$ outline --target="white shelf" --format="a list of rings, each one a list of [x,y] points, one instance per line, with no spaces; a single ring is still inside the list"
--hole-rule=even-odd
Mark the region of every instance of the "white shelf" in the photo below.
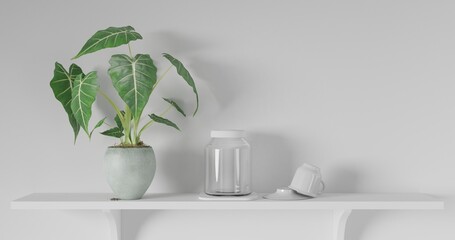
[[[107,210],[158,209],[181,210],[186,209],[201,210],[206,209],[221,210],[225,209],[230,210],[238,209],[243,210],[253,209],[268,210],[293,209],[297,210],[322,209],[332,210],[339,209],[363,210],[386,209],[442,209],[444,206],[444,202],[426,194],[363,194],[341,193],[324,194],[317,198],[298,201],[278,201],[262,199],[251,201],[216,201],[198,200],[198,194],[154,194],[146,195],[143,199],[128,201],[124,200],[116,201],[111,201],[112,194],[98,193],[34,193],[11,202],[11,209],[42,209],[75,210],[88,209]],[[261,196],[265,194],[258,194]]]
[[[11,202],[11,209],[74,210],[103,210],[108,218],[111,228],[111,235],[113,240],[121,240],[121,212],[128,210],[329,210],[333,210],[334,240],[345,240],[345,228],[347,220],[353,210],[435,210],[444,208],[444,202],[430,195],[417,193],[397,194],[344,193],[327,193],[316,198],[298,201],[274,201],[261,198],[265,194],[259,194],[261,199],[250,201],[216,201],[198,200],[198,194],[154,194],[146,195],[143,199],[130,201],[124,200],[114,201],[110,200],[114,195],[105,193],[34,193]]]

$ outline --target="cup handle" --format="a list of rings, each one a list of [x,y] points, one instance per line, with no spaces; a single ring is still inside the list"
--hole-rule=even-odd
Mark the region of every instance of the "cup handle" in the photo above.
[[[321,187],[322,187],[319,192],[318,195],[323,193],[325,189],[325,184],[321,179],[321,183],[320,181],[321,185]]]

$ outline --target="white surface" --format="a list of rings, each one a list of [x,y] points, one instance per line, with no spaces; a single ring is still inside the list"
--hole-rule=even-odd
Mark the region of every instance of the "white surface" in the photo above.
[[[108,240],[104,216],[96,211],[88,213],[69,211],[11,211],[9,202],[31,192],[110,192],[101,164],[107,146],[117,141],[94,133],[90,144],[82,132],[75,146],[66,114],[54,97],[49,86],[55,60],[68,67],[70,60],[96,30],[112,26],[133,25],[145,38],[132,44],[133,53],[149,53],[162,70],[169,67],[159,54],[169,52],[186,64],[198,87],[201,103],[198,115],[184,118],[174,111],[166,116],[181,128],[181,132],[156,124],[143,134],[144,141],[153,146],[157,156],[157,173],[148,193],[171,192],[202,192],[204,179],[204,146],[209,142],[211,129],[245,129],[249,135],[247,139],[252,147],[253,175],[253,192],[270,192],[289,184],[296,168],[305,162],[320,166],[328,192],[425,192],[447,199],[445,211],[408,211],[354,212],[350,218],[348,235],[352,240],[417,239],[455,240],[455,80],[454,62],[455,50],[455,0],[389,0],[373,1],[351,0],[340,1],[258,0],[203,1],[161,0],[147,1],[89,0],[67,1],[53,0],[31,1],[1,0],[0,5],[0,26],[2,30],[0,50],[1,81],[0,98],[2,137],[0,141],[0,239],[69,240]],[[135,240],[166,239],[184,239],[202,225],[205,230],[197,235],[199,240],[232,240],[260,240],[297,239],[304,230],[306,239],[331,240],[331,215],[323,211],[189,211],[132,211],[125,214],[124,232]],[[171,71],[153,94],[145,113],[159,113],[167,107],[161,97],[176,97],[189,115],[194,108],[194,96],[190,88]],[[102,86],[108,86],[107,62],[112,54],[129,52],[126,46],[81,57],[76,63],[87,71],[98,70]],[[90,125],[107,116],[111,125],[113,112],[104,100],[94,104],[94,115]],[[226,224],[237,230],[218,236]]]
[[[324,194],[317,198],[310,199],[303,201],[273,201],[261,198],[254,201],[206,201],[198,199],[198,194],[150,194],[139,200],[130,200],[111,201],[112,194],[102,193],[35,193],[14,201],[10,204],[13,209],[116,209],[194,209],[198,210],[209,209],[215,209],[219,210],[228,209],[245,209],[243,210],[256,209],[270,210],[277,209],[328,209],[326,210],[338,209],[443,209],[444,203],[429,195],[423,194],[344,194]]]
[[[259,198],[258,194],[253,192],[253,193],[247,195],[239,196],[217,196],[209,195],[203,192],[199,194],[198,198],[199,200],[214,201],[249,201],[256,200]]]
[[[263,198],[271,200],[283,201],[300,200],[306,200],[311,198],[312,197],[302,195],[289,188],[279,188],[273,193],[264,195]]]

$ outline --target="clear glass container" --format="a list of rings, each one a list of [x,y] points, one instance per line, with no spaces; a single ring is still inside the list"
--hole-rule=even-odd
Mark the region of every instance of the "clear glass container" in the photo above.
[[[222,196],[231,195],[247,195],[251,193],[251,171],[250,146],[244,137],[246,132],[239,130],[228,130],[226,131],[211,131],[211,141],[206,147],[206,170],[205,193],[211,195],[218,195]]]

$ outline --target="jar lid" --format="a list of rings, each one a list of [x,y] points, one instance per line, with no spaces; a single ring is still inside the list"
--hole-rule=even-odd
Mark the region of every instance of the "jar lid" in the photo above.
[[[211,133],[211,137],[214,138],[241,138],[245,137],[245,131],[241,130],[212,130]]]

